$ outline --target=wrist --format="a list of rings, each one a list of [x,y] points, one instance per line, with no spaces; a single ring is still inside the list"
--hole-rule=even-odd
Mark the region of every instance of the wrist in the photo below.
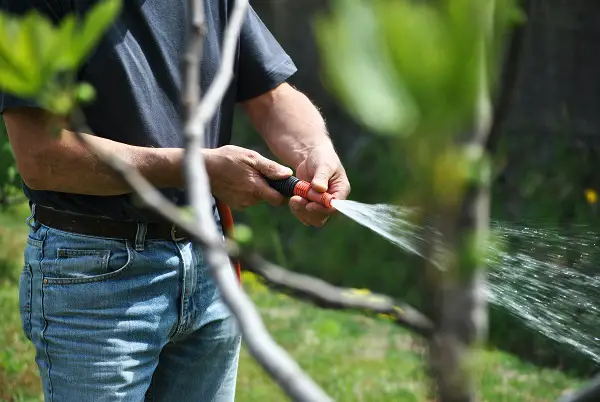
[[[205,165],[206,173],[208,178],[211,191],[213,190],[215,170],[216,161],[215,157],[218,152],[218,149],[201,148],[201,151],[203,160]]]
[[[187,184],[185,165],[185,150],[182,148],[164,148],[160,150],[160,156],[163,162],[162,164],[165,168],[163,171],[164,175],[160,187],[186,188]],[[203,148],[201,151],[209,181],[212,175],[214,162],[214,154],[216,150]]]
[[[164,185],[161,187],[184,188],[186,185],[184,163],[184,149],[178,148],[163,148],[161,153],[162,161],[161,165],[165,166],[164,173]]]

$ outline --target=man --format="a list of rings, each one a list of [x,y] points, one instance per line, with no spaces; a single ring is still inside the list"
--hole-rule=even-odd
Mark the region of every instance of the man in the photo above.
[[[49,401],[231,401],[234,397],[240,336],[207,271],[202,252],[182,232],[163,222],[132,199],[130,187],[76,140],[65,124],[59,136],[51,136],[51,128],[62,120],[36,107],[36,103],[0,92],[0,107],[32,210],[20,294],[23,329],[35,347],[45,398]],[[121,15],[79,72],[79,78],[92,84],[98,93],[94,102],[83,110],[93,134],[83,134],[98,146],[124,158],[174,202],[185,205],[184,179],[182,171],[183,139],[180,120],[180,62],[184,49],[187,0],[126,0]],[[207,127],[204,153],[213,195],[235,208],[244,208],[263,201],[280,206],[285,200],[267,185],[262,177],[285,178],[293,171],[248,149],[228,145],[235,103],[240,103],[274,154],[317,189],[345,198],[350,190],[346,175],[328,136],[323,119],[308,99],[285,82],[297,69],[251,8],[243,25],[238,45],[234,80],[215,117]],[[231,13],[232,0],[204,0],[207,30],[201,69],[201,89],[205,93],[219,66],[223,33]],[[58,0],[0,0],[1,10],[22,13],[33,7],[57,22],[68,13],[84,14],[94,2]],[[297,197],[289,201],[290,210],[306,225],[322,226],[332,211]]]

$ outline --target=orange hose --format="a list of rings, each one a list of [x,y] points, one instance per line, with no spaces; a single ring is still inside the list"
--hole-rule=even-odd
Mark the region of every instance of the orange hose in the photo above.
[[[231,239],[235,239],[235,232],[234,221],[232,213],[230,207],[225,203],[217,199],[216,200],[216,204],[219,215],[222,228],[225,235]],[[232,258],[231,262],[237,274],[238,280],[241,285],[241,265],[239,260]]]
[[[295,186],[293,191],[295,195],[299,196],[308,200],[316,202],[321,204],[328,208],[331,208],[331,201],[336,198],[333,195],[326,192],[320,193],[313,189],[310,183],[302,180],[300,180]]]

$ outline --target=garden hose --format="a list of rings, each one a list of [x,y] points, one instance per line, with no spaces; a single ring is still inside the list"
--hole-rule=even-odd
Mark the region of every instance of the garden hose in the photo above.
[[[234,221],[232,213],[230,207],[225,203],[217,199],[216,200],[216,204],[218,212],[220,219],[221,226],[225,235],[226,236],[233,240],[235,239],[235,232]],[[236,272],[238,280],[241,284],[241,265],[239,260],[231,257],[231,262]]]
[[[326,192],[320,193],[313,189],[310,183],[299,179],[293,175],[285,179],[277,180],[266,178],[265,179],[270,186],[284,196],[289,198],[296,195],[308,200],[319,203],[329,208],[331,207],[331,201],[336,197]],[[235,239],[235,231],[233,215],[229,206],[220,200],[216,199],[216,204],[222,228],[225,235],[231,239]],[[238,278],[241,284],[241,265],[238,259],[232,258],[231,261]]]
[[[291,176],[285,179],[277,180],[266,178],[265,179],[270,186],[284,196],[289,198],[296,195],[308,200],[319,203],[328,208],[331,208],[331,201],[336,198],[333,195],[326,192],[321,193],[313,189],[310,183],[293,176]]]

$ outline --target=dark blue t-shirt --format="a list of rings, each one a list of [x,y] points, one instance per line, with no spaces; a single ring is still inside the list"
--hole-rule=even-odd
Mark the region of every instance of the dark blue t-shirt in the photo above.
[[[119,17],[109,29],[94,52],[79,71],[79,78],[94,85],[97,95],[95,101],[84,109],[88,125],[95,135],[128,144],[146,147],[183,147],[184,141],[180,119],[180,63],[185,44],[187,0],[125,0]],[[297,70],[292,61],[269,32],[255,12],[250,7],[240,35],[235,66],[235,78],[218,111],[206,129],[205,147],[212,148],[227,144],[230,140],[235,104],[267,92],[289,78]],[[132,195],[110,196],[92,196],[33,190],[24,185],[25,193],[33,203],[77,213],[107,217],[119,220],[151,221],[155,215],[134,201]],[[207,29],[201,66],[201,93],[205,93],[213,80],[220,64],[223,37],[233,6],[233,0],[204,0]],[[0,0],[0,10],[19,14],[35,7],[57,23],[68,13],[84,14],[96,0]],[[0,113],[10,107],[35,104],[0,91]],[[186,202],[185,192],[181,189],[163,189],[163,193],[175,203],[183,206]]]

